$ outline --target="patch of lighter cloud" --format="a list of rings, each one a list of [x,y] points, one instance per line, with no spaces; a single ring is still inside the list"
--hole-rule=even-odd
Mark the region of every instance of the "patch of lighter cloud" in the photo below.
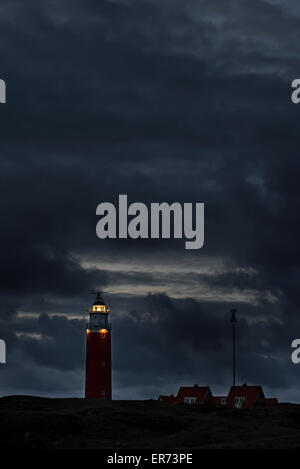
[[[152,254],[143,254],[142,257],[132,255],[124,260],[115,260],[113,256],[101,255],[99,258],[72,253],[72,257],[76,260],[83,269],[87,270],[92,269],[116,272],[137,272],[159,274],[164,273],[169,274],[173,272],[177,273],[200,274],[204,274],[210,276],[214,276],[227,273],[236,273],[241,272],[253,275],[258,272],[250,266],[239,266],[226,262],[220,257],[197,256],[184,252],[182,253],[177,253],[174,262],[174,256],[170,257],[161,253],[156,257]]]
[[[41,334],[37,333],[29,332],[16,332],[15,335],[19,338],[30,338],[32,339],[41,341],[45,339],[45,336]]]
[[[21,311],[21,310],[17,312],[17,317],[15,321],[16,322],[18,322],[19,319],[28,319],[26,320],[33,319],[37,319],[40,315],[40,313],[33,312],[29,312]]]
[[[192,287],[180,285],[174,286],[160,285],[156,286],[143,284],[136,285],[132,284],[123,285],[121,286],[123,287],[111,285],[109,289],[110,294],[115,295],[122,295],[127,294],[130,290],[130,296],[143,296],[149,293],[156,294],[164,294],[172,298],[177,299],[193,298],[195,300],[199,302],[241,303],[248,303],[255,306],[259,305],[262,298],[261,292],[256,290],[246,289],[240,291],[233,289],[219,289],[206,288],[198,286],[197,290]]]

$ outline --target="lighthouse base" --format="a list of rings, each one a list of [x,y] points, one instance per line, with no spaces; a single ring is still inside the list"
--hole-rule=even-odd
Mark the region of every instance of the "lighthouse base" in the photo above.
[[[100,331],[94,332],[91,331],[87,332],[86,364],[86,375],[85,398],[96,398],[108,400],[112,400],[111,371],[111,336],[110,332],[106,330],[105,332]]]

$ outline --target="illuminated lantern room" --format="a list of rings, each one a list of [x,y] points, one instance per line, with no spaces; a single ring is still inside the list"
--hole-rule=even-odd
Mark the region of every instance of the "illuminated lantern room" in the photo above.
[[[104,313],[109,313],[109,308],[107,308],[105,303],[100,293],[97,293],[97,296],[95,301],[93,304],[92,308],[89,309],[89,312],[92,313],[99,313],[97,312]]]

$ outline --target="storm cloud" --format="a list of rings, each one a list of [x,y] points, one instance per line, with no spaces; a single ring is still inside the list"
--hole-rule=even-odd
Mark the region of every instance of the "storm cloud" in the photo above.
[[[1,192],[0,337],[7,340],[7,365],[1,365],[1,394],[83,395],[84,375],[84,334],[87,308],[93,299],[89,291],[102,288],[108,291],[113,331],[114,398],[155,397],[161,392],[175,392],[178,384],[208,384],[223,393],[231,382],[229,308],[238,307],[239,379],[261,385],[281,398],[297,401],[298,369],[290,360],[290,344],[300,331],[298,286],[300,279],[299,217],[300,199],[299,128],[300,108],[290,102],[291,82],[299,71],[300,11],[296,1],[229,0],[224,6],[212,1],[165,1],[151,0],[43,2],[31,1],[27,6],[16,0],[1,3],[1,77],[7,83],[7,104],[0,106],[1,165],[0,182]],[[197,252],[185,252],[181,240],[99,240],[95,234],[97,205],[104,201],[116,203],[119,194],[128,194],[129,202],[205,202],[205,246]]]

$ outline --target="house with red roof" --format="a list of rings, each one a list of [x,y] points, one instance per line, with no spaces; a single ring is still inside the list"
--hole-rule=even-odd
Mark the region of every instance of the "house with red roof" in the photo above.
[[[227,405],[227,396],[213,396],[211,399],[210,403],[215,407],[223,407]]]
[[[241,409],[252,409],[257,407],[266,405],[265,398],[263,391],[261,386],[255,386],[244,384],[241,386],[232,386],[227,397],[227,406],[236,408]]]
[[[181,386],[176,396],[172,395],[168,396],[159,396],[159,400],[164,402],[175,403],[198,404],[206,404],[210,403],[212,396],[211,390],[210,390],[209,386],[201,386],[195,385],[190,387]]]
[[[177,396],[177,402],[192,404],[205,404],[209,403],[211,398],[212,398],[212,394],[209,386],[201,386],[195,385],[192,387],[180,387]]]
[[[170,396],[164,395],[160,395],[158,399],[160,401],[166,402],[169,403],[176,403],[176,398],[172,393]]]
[[[277,398],[265,398],[263,390],[261,386],[255,386],[244,384],[241,386],[232,386],[227,396],[213,396],[209,386],[201,386],[195,385],[192,387],[181,386],[176,396],[172,394],[169,396],[163,395],[159,396],[159,400],[164,402],[176,404],[178,403],[197,404],[210,404],[217,408],[226,407],[224,406],[240,409],[251,409],[263,406],[274,406],[278,404]]]

